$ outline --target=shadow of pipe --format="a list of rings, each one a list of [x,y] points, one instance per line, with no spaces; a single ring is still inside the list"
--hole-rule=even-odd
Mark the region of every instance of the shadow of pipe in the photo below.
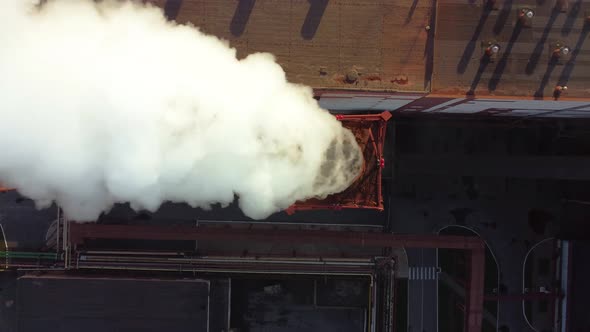
[[[173,21],[177,18],[179,13],[182,6],[183,0],[167,0],[164,6],[164,14],[165,16],[168,20]]]
[[[538,41],[530,57],[524,72],[528,75],[531,75],[534,71],[539,62],[540,58],[543,53],[543,49],[546,42],[549,34],[558,15],[561,11],[556,7],[554,7],[549,18],[541,36]]]
[[[558,58],[552,57],[548,62],[546,70],[538,88],[534,95],[535,98],[542,98],[544,95],[544,91],[551,76],[558,62]]]
[[[256,0],[239,0],[238,4],[235,11],[230,24],[230,31],[232,35],[237,37],[241,36],[244,32],[255,4]]]
[[[493,31],[496,35],[502,32],[503,29],[506,24],[511,12],[513,0],[505,0],[502,7],[499,11],[499,14],[493,28]]]
[[[489,1],[484,8],[481,16],[472,36],[464,50],[464,51],[457,66],[457,72],[461,74],[465,72],[468,65],[472,57],[476,47],[480,35],[493,7],[493,3],[492,5]]]
[[[407,16],[406,17],[404,24],[405,25],[409,24],[409,23],[411,20],[415,11],[419,0],[413,0],[412,4],[410,8]]]
[[[567,86],[568,82],[573,71],[575,66],[575,62],[577,57],[578,56],[585,41],[590,32],[590,24],[586,23],[583,29],[580,34],[571,54],[571,56],[565,65],[560,76],[558,80],[558,85],[563,86]]]
[[[496,88],[504,72],[507,65],[508,59],[510,55],[515,43],[519,36],[521,31],[522,31],[523,25],[520,21],[518,21],[513,31],[506,48],[502,55],[501,59],[499,60],[497,65],[488,84],[488,89],[493,92]]]
[[[329,0],[308,0],[310,7],[307,14],[301,29],[301,35],[304,39],[308,40],[313,39],[321,22],[323,16],[326,8],[328,4]]]
[[[470,89],[467,93],[468,96],[473,96],[475,95],[475,91],[483,73],[487,67],[491,62],[489,56],[486,55],[480,60],[480,64],[476,74],[473,79],[471,84]]]
[[[577,0],[571,8],[567,15],[567,17],[561,30],[561,34],[564,36],[569,34],[570,33],[581,8],[581,4],[582,0]]]

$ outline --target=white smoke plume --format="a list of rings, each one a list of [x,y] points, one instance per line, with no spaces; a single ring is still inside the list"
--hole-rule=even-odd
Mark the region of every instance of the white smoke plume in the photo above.
[[[343,191],[356,179],[362,167],[362,155],[352,133],[313,100],[311,88],[288,83],[284,72],[270,54],[253,54],[239,61],[229,43],[204,34],[194,27],[167,22],[160,9],[142,4],[118,1],[64,0],[47,1],[41,6],[34,6],[30,0],[0,0],[0,183],[17,188],[22,194],[31,198],[42,208],[56,201],[71,219],[90,222],[119,202],[130,202],[133,208],[154,211],[165,201],[185,202],[193,206],[207,208],[213,203],[230,204],[237,195],[243,213],[253,218],[265,218],[297,201]]]

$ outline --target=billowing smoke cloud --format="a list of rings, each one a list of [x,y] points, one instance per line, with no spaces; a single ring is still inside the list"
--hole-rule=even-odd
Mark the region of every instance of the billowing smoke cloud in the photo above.
[[[240,208],[250,217],[263,218],[300,200],[323,197],[346,189],[357,177],[362,167],[362,155],[353,135],[332,116],[317,105],[309,88],[288,83],[284,72],[270,54],[253,54],[240,61],[226,42],[202,33],[196,28],[168,23],[159,9],[130,2],[70,0],[49,1],[39,8],[24,0],[0,0],[0,183],[18,188],[21,193],[35,200],[40,208],[57,201],[70,219],[93,220],[117,202],[130,202],[135,209],[155,210],[165,201],[182,202],[205,208],[215,203],[230,204],[238,196]]]

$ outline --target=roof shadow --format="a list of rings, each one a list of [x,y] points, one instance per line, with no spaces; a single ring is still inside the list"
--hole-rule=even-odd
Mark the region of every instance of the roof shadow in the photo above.
[[[570,77],[574,70],[576,60],[578,56],[587,37],[590,33],[590,24],[588,22],[582,30],[576,43],[569,59],[564,66],[564,67],[558,80],[558,85],[565,86],[568,84]]]
[[[417,5],[419,1],[420,0],[413,0],[412,4],[410,8],[406,18],[404,24],[405,25],[409,24],[411,20],[416,9]]]
[[[544,91],[555,68],[558,62],[556,58],[552,57],[549,61],[546,69],[542,79],[538,88],[534,95],[535,98],[543,98],[544,96]]]
[[[168,0],[165,2],[164,9],[164,13],[166,18],[171,21],[176,20],[182,6],[183,0]]]
[[[240,0],[237,6],[230,24],[230,31],[233,36],[239,37],[244,33],[247,23],[248,22],[254,6],[257,0]]]
[[[523,26],[522,21],[518,20],[506,48],[495,69],[493,73],[491,78],[488,83],[488,89],[491,91],[495,91],[507,66],[508,60],[515,43],[522,30]]]
[[[568,12],[566,20],[561,30],[561,34],[564,36],[568,35],[571,31],[573,27],[575,21],[580,11],[581,7],[581,0],[577,0],[574,4],[569,12]]]
[[[307,14],[301,29],[301,35],[304,39],[309,40],[314,38],[329,1],[330,0],[308,0],[310,7]]]
[[[537,66],[540,59],[543,53],[543,49],[546,42],[549,34],[560,11],[557,7],[554,7],[549,18],[541,36],[538,40],[534,50],[529,58],[529,60],[525,69],[525,73],[530,76],[534,71]]]
[[[475,50],[477,42],[483,29],[485,23],[490,15],[492,8],[491,2],[487,2],[486,6],[483,8],[483,12],[475,29],[474,32],[464,50],[459,62],[457,66],[457,73],[463,74],[466,70]]]
[[[503,29],[507,24],[506,24],[510,15],[512,8],[513,0],[505,0],[502,7],[499,11],[499,13],[497,19],[493,28],[493,31],[496,35],[501,33]]]
[[[485,56],[480,60],[480,64],[475,76],[474,77],[470,86],[470,90],[468,91],[466,95],[469,96],[473,96],[475,95],[475,91],[481,79],[483,73],[487,67],[491,62],[491,60],[489,56]]]

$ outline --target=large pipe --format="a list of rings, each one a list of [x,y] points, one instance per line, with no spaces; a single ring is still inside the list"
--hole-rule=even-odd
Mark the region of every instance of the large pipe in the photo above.
[[[371,228],[382,229],[384,225],[364,224],[338,224],[334,223],[304,222],[288,222],[274,221],[270,222],[266,221],[260,221],[226,220],[200,220],[200,219],[196,221],[199,224],[240,224],[274,226],[281,225],[296,226],[300,226],[304,227],[309,226],[332,227],[364,228]]]
[[[297,244],[312,243],[319,243],[356,246],[361,247],[431,248],[468,249],[484,249],[484,244],[482,240],[474,237],[457,236],[419,235],[404,235],[375,232],[354,232],[311,230],[262,230],[240,229],[228,227],[221,228],[211,227],[165,226],[113,225],[89,224],[81,224],[75,223],[70,226],[70,240],[73,245],[81,245],[85,239],[93,238],[112,239],[165,240],[192,240],[259,242],[273,242]]]

